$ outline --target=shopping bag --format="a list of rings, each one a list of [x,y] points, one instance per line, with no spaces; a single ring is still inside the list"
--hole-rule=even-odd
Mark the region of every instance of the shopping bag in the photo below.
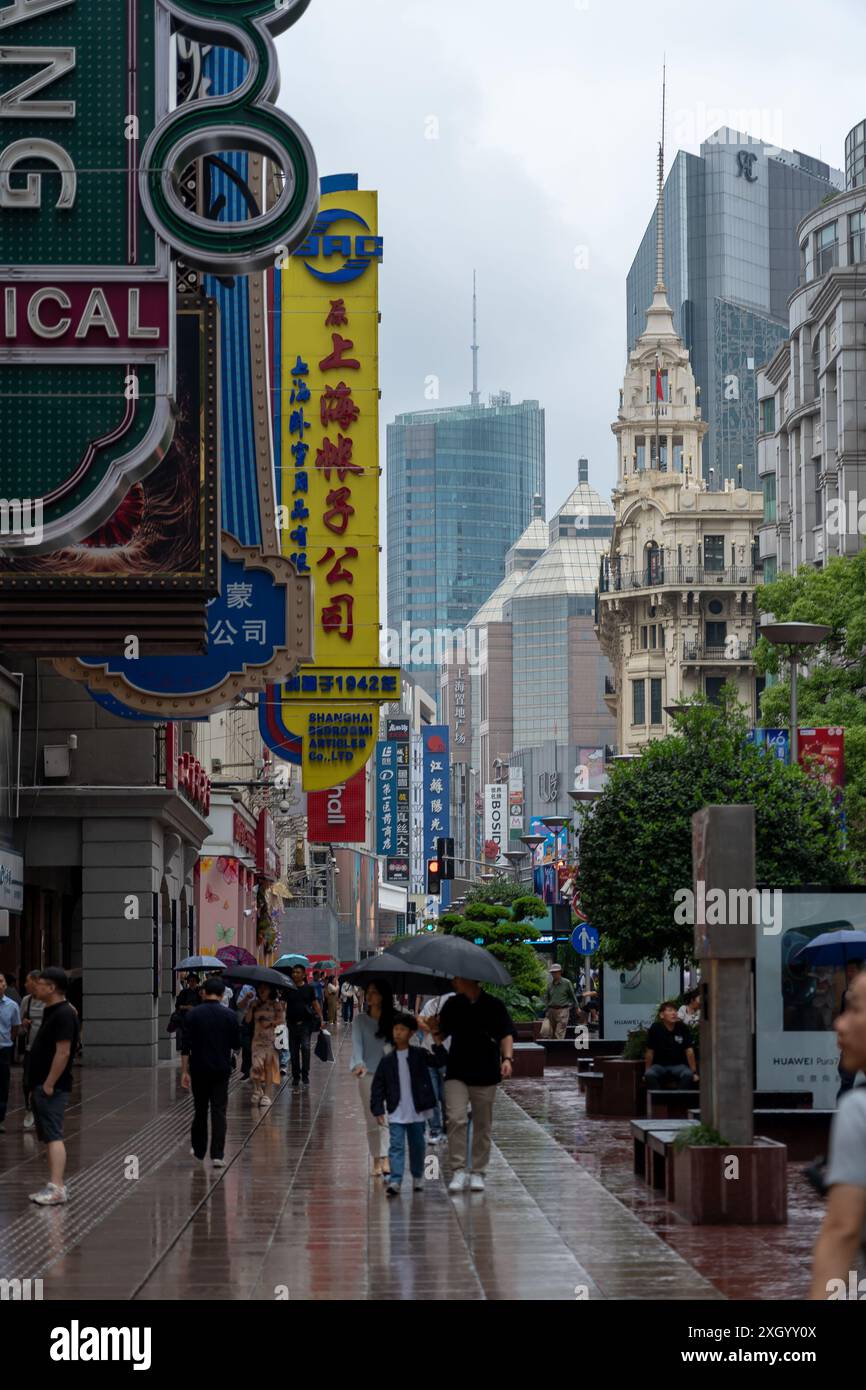
[[[326,1029],[319,1029],[314,1047],[315,1054],[318,1059],[324,1062],[333,1062],[334,1058],[331,1042],[331,1035]]]
[[[549,1017],[545,1016],[539,1031],[538,1037],[541,1039],[550,1039],[553,1035],[553,1030]]]

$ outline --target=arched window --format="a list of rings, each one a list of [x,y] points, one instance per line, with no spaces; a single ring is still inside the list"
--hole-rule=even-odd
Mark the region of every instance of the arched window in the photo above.
[[[647,545],[645,554],[646,558],[646,580],[649,585],[659,584],[663,579],[663,551],[654,541]]]

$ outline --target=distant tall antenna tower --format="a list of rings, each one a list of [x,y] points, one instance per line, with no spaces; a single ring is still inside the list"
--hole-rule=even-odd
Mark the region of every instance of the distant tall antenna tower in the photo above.
[[[479,348],[477,340],[477,303],[476,274],[473,270],[473,341],[471,350],[473,359],[473,388],[471,394],[471,406],[477,408],[480,404],[480,396],[478,386],[478,356]]]
[[[663,63],[662,117],[661,122],[661,139],[659,144],[658,161],[657,246],[657,280],[656,289],[664,288],[665,230],[664,207],[664,159],[665,137],[666,75],[666,63]]]

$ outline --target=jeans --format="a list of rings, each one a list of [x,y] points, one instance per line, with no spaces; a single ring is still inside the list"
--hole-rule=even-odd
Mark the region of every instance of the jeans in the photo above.
[[[426,1147],[425,1142],[425,1121],[408,1124],[395,1123],[391,1120],[389,1126],[390,1137],[389,1156],[390,1170],[389,1183],[400,1186],[404,1174],[406,1141],[408,1140],[410,1171],[414,1179],[423,1179]]]
[[[667,1080],[673,1080],[676,1087],[687,1089],[693,1088],[693,1073],[687,1065],[665,1066],[658,1064],[653,1064],[645,1073],[647,1087],[653,1089],[662,1088]]]
[[[354,1009],[354,999],[350,997],[343,1001],[342,1006],[342,1020],[347,1023],[351,1023],[353,1019]]]
[[[436,1099],[436,1105],[428,1121],[431,1136],[440,1136],[444,1130],[444,1069],[434,1068],[429,1068],[429,1075]]]
[[[309,1081],[310,1059],[310,1047],[311,1027],[309,1023],[302,1021],[289,1023],[288,1027],[292,1075],[293,1081]]]
[[[211,1117],[211,1136],[210,1155],[212,1159],[223,1159],[226,1133],[229,1074],[204,1071],[191,1073],[191,1085],[194,1103],[194,1115],[191,1131],[191,1143],[197,1158],[202,1159],[206,1156],[208,1144],[208,1111]]]
[[[0,1047],[0,1123],[5,1119],[7,1109],[11,1076],[11,1067],[14,1055],[14,1046]]]

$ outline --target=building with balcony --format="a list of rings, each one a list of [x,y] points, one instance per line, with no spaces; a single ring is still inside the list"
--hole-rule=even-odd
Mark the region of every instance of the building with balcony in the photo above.
[[[728,478],[722,490],[711,490],[701,472],[702,445],[710,427],[702,415],[689,353],[675,326],[664,280],[664,200],[659,186],[656,282],[643,330],[629,356],[614,432],[618,456],[617,484],[613,494],[615,517],[611,545],[601,561],[596,617],[598,639],[614,671],[604,697],[616,722],[616,746],[621,754],[635,753],[650,740],[671,731],[666,708],[699,691],[715,699],[725,681],[734,681],[742,701],[756,711],[757,685],[752,653],[755,632],[756,534],[761,517],[761,496]]]
[[[786,151],[725,127],[703,141],[699,155],[678,151],[664,188],[666,232],[663,272],[670,294],[674,325],[688,350],[706,426],[696,467],[712,490],[723,490],[726,482],[756,488],[756,441],[759,430],[756,367],[770,358],[787,334],[787,298],[798,284],[796,226],[807,213],[843,186],[842,174],[822,161],[796,151]],[[627,351],[635,349],[656,279],[657,240],[655,215],[647,228],[627,278]],[[863,142],[851,141],[851,165],[863,157]]]
[[[789,301],[788,337],[758,374],[759,415],[758,466],[764,501],[759,541],[765,580],[807,564],[821,567],[834,556],[855,554],[863,545],[866,522],[866,206],[864,202],[863,135],[866,122],[861,122],[846,139],[846,164],[850,187],[813,210],[797,228],[802,282]]]

